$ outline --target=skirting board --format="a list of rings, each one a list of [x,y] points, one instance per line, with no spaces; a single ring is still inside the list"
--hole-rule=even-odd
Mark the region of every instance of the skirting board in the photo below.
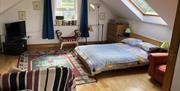
[[[28,45],[28,50],[39,49],[56,49],[60,48],[60,47],[59,43],[52,43],[50,44],[32,44]],[[97,44],[106,43],[106,41],[102,42],[95,41],[91,41],[87,43],[88,44]],[[75,46],[72,44],[70,44],[64,47],[69,47],[70,48]],[[85,42],[79,42],[80,45],[82,45],[87,44]]]

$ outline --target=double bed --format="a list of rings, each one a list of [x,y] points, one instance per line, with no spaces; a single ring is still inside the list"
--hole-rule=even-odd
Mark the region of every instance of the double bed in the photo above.
[[[86,67],[91,76],[93,76],[102,72],[112,70],[119,69],[123,69],[133,67],[144,66],[148,64],[149,64],[148,57],[148,51],[143,49],[148,49],[145,47],[147,43],[148,44],[147,47],[151,47],[152,45],[149,43],[145,42],[145,46],[144,44],[140,45],[142,47],[136,46],[132,46],[131,43],[132,45],[131,41],[130,44],[122,42],[118,43],[108,44],[99,44],[87,45],[79,46],[75,48],[75,53],[78,57],[83,63]]]
[[[142,49],[138,47],[133,47],[127,44],[121,43],[114,43],[116,44],[111,44],[93,45],[79,46],[75,48],[75,51],[77,55],[81,58],[83,62],[86,66],[88,69],[88,70],[92,76],[100,73],[104,71],[119,69],[127,68],[132,67],[147,65],[148,64],[148,60],[147,59],[148,53]]]

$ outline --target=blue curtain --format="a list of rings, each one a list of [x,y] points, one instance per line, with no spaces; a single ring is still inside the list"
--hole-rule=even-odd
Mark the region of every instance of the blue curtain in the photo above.
[[[53,18],[52,9],[51,0],[44,0],[44,5],[43,20],[43,39],[54,39],[54,33]]]
[[[89,37],[88,26],[88,0],[82,0],[81,11],[80,25],[81,37],[85,37],[85,38]]]

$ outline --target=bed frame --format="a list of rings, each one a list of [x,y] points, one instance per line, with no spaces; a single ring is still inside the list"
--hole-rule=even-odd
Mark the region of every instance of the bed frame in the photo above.
[[[90,74],[88,75],[91,76],[90,73],[91,75],[91,70],[88,68],[90,68],[85,60],[74,50],[73,52],[76,57],[77,55],[77,57],[84,66],[86,71]]]

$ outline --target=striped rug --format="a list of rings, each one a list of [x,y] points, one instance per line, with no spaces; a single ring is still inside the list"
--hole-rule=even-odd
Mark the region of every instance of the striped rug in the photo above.
[[[86,84],[96,82],[96,79],[92,77],[90,77],[88,73],[85,70],[85,68],[74,54],[72,51],[54,50],[47,50],[45,51],[31,51],[23,53],[20,57],[18,61],[18,68],[28,71],[38,69],[46,69],[46,68],[58,66],[58,67],[62,66],[66,67],[71,68],[76,77],[75,76],[76,85]]]

